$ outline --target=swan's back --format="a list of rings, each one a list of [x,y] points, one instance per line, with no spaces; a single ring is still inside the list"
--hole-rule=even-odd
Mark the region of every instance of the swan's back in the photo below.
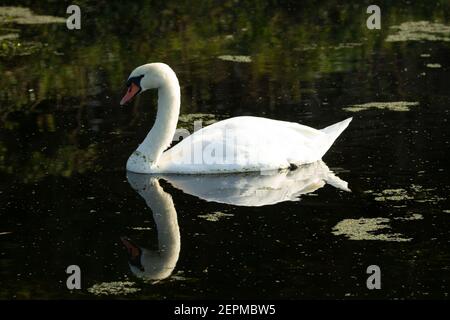
[[[220,121],[195,132],[170,149],[163,153],[157,171],[179,173],[213,173],[273,170],[310,163],[320,160],[336,139],[348,125],[352,118],[350,118],[321,130],[316,129],[296,123],[249,116],[242,116]]]

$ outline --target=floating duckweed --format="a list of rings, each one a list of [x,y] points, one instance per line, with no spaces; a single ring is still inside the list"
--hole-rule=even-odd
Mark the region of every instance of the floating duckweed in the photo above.
[[[442,66],[438,63],[430,63],[426,65],[426,67],[431,68],[441,68]]]
[[[426,21],[414,21],[410,22],[406,22],[399,25],[389,27],[392,29],[397,29],[397,33],[389,35],[386,39],[387,42],[393,42],[416,41],[450,41],[450,26],[445,25],[443,24]]]
[[[0,22],[23,24],[40,24],[63,23],[67,22],[65,18],[45,15],[38,15],[33,13],[29,8],[19,7],[0,7]]]
[[[218,120],[214,114],[197,113],[192,113],[190,114],[184,114],[180,115],[178,123],[178,127],[181,128],[190,130],[193,129],[197,129],[195,127],[193,128],[192,127],[196,121],[201,121],[201,127],[204,127],[212,124],[218,121]]]
[[[410,110],[410,107],[419,105],[419,103],[417,102],[411,102],[400,101],[396,102],[369,102],[369,103],[353,105],[348,107],[343,108],[343,110],[350,112],[358,112],[367,110],[372,109],[379,109],[383,110],[384,109],[392,111],[405,112]]]
[[[208,221],[215,222],[216,222],[220,219],[226,217],[231,217],[235,215],[231,214],[228,214],[221,212],[217,212],[213,213],[204,215],[198,215],[198,217],[202,218]]]
[[[374,195],[379,195],[374,199],[377,201],[388,201],[388,200],[392,201],[396,201],[409,200],[414,198],[408,195],[406,190],[404,189],[387,189],[382,191],[382,193],[374,193]]]
[[[412,215],[405,217],[396,217],[393,219],[397,220],[406,221],[421,220],[423,219],[423,215],[419,214],[412,214]]]
[[[371,218],[349,219],[345,219],[341,221],[333,228],[332,233],[335,235],[342,235],[346,237],[350,240],[372,240],[385,241],[404,242],[411,241],[411,238],[404,238],[402,234],[398,233],[382,233],[379,231],[386,230],[390,230],[391,228],[388,224],[390,220],[387,218]]]
[[[431,193],[436,189],[430,188],[425,188],[419,185],[412,184],[409,191],[401,188],[397,189],[386,189],[380,192],[365,192],[370,193],[376,196],[373,200],[382,202],[387,201],[396,201],[413,200],[416,202],[421,203],[430,202],[435,203],[439,201],[445,200],[446,199],[433,194]]]
[[[86,290],[91,293],[97,295],[123,295],[132,294],[140,291],[142,289],[134,287],[135,283],[134,282],[120,281],[115,282],[105,282],[98,284],[96,284]]]
[[[250,56],[236,55],[237,56],[229,55],[222,55],[217,58],[226,61],[228,61],[244,63],[248,63],[252,62],[252,60]]]
[[[150,227],[132,227],[129,229],[140,231],[148,230],[152,230],[152,228]]]
[[[215,122],[218,120],[214,119],[217,117],[213,114],[199,113],[192,113],[188,114],[183,114],[179,116],[179,122],[190,123],[194,121],[202,120],[203,121],[206,123],[207,122]]]

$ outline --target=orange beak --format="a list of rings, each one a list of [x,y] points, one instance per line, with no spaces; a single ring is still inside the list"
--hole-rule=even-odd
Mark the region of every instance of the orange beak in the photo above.
[[[134,83],[131,83],[131,84],[128,88],[127,92],[121,100],[120,103],[121,107],[122,106],[124,105],[135,97],[140,91],[141,90],[139,86]]]

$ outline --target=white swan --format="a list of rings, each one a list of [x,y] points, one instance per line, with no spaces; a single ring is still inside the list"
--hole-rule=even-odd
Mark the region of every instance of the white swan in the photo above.
[[[337,138],[348,125],[353,118],[350,118],[320,130],[315,129],[296,123],[249,116],[236,117],[218,122],[197,131],[173,147],[165,151],[170,145],[175,134],[180,108],[180,88],[178,80],[174,72],[168,65],[161,63],[151,63],[137,67],[130,75],[127,82],[128,91],[119,104],[124,105],[139,93],[149,89],[158,89],[158,109],[155,123],[145,139],[127,160],[127,171],[139,173],[164,173],[197,174],[275,170],[314,162],[321,159]]]

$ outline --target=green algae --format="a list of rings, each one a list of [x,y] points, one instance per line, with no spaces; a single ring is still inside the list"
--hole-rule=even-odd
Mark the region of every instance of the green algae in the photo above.
[[[424,219],[423,215],[415,213],[409,216],[403,217],[395,217],[394,220],[407,221],[422,220]]]
[[[179,122],[182,123],[192,123],[195,121],[201,121],[205,123],[212,123],[217,122],[216,116],[214,114],[200,113],[190,113],[186,114],[181,114],[179,117]]]
[[[134,287],[135,283],[128,281],[117,281],[115,282],[105,282],[93,285],[92,287],[88,288],[88,292],[98,296],[105,295],[126,295],[136,293],[142,289]]]
[[[426,67],[431,68],[440,68],[442,67],[441,64],[437,63],[430,63],[426,65]]]
[[[446,199],[433,194],[434,188],[425,188],[422,186],[416,184],[412,184],[408,190],[402,188],[394,189],[386,189],[379,192],[375,192],[371,190],[364,191],[367,194],[371,194],[375,196],[374,200],[381,202],[396,202],[410,200],[414,201],[418,203],[424,203],[428,202],[437,203]]]
[[[211,222],[216,222],[223,218],[227,217],[231,217],[235,215],[231,214],[229,214],[221,212],[214,212],[214,213],[202,215],[199,215],[197,216]]]
[[[450,42],[450,26],[438,23],[434,23],[429,21],[412,21],[408,22],[405,22],[399,25],[389,27],[397,32],[389,35],[386,39],[387,42],[394,42],[417,41],[441,41]]]
[[[66,22],[66,18],[47,15],[39,15],[32,12],[29,8],[21,7],[0,7],[0,23],[13,23],[25,25],[32,24],[43,24],[64,23]]]
[[[236,55],[220,55],[222,56],[218,56],[218,59],[226,61],[236,62],[243,63],[248,63],[252,62],[252,60],[250,56]]]
[[[140,231],[144,231],[151,230],[153,229],[150,227],[130,227],[129,229]]]
[[[390,219],[378,217],[376,218],[345,219],[341,221],[333,228],[332,233],[337,236],[342,235],[346,237],[350,240],[361,240],[403,242],[411,241],[411,238],[404,238],[402,234],[398,233],[385,233],[391,229],[389,225]]]
[[[375,196],[375,201],[397,201],[410,200],[414,198],[408,194],[406,190],[401,188],[399,189],[386,189],[384,190],[380,193],[375,193],[373,194],[378,196],[376,198]]]
[[[396,101],[398,102],[371,102],[363,104],[358,104],[343,108],[343,110],[350,112],[358,112],[365,111],[370,109],[374,109],[387,110],[401,112],[406,112],[410,110],[410,107],[420,105],[416,102]]]

